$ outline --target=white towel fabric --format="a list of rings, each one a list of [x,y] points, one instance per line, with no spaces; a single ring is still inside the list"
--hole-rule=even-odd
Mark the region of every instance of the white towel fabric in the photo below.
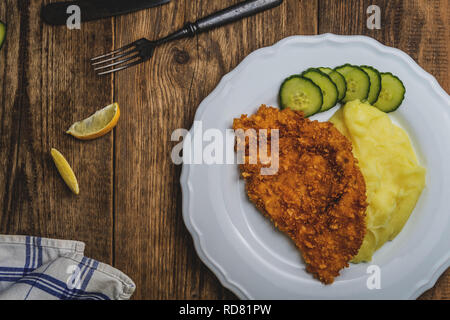
[[[130,298],[135,289],[135,284],[130,278],[120,271],[106,264],[84,257],[85,243],[74,241],[49,239],[29,236],[16,236],[0,235],[0,300],[65,300],[69,299],[88,300],[125,300]]]

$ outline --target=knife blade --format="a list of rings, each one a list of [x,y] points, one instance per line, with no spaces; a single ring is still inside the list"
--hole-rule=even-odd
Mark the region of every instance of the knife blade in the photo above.
[[[42,20],[51,25],[65,25],[70,15],[67,11],[68,7],[75,5],[80,8],[81,16],[81,22],[90,21],[124,14],[165,4],[171,1],[169,0],[78,0],[74,1],[66,1],[53,3],[43,6],[41,13]]]

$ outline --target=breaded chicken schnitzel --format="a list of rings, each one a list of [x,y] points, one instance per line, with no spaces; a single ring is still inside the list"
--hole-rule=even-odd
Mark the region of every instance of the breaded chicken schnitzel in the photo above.
[[[260,129],[268,129],[267,140],[271,139],[270,129],[279,129],[279,168],[277,173],[272,175],[261,175],[261,168],[269,166],[258,161],[255,165],[248,162],[249,150],[248,145],[251,140],[236,136],[236,148],[245,144],[245,163],[240,164],[241,176],[245,179],[248,196],[260,211],[272,220],[276,227],[290,236],[301,251],[309,272],[325,284],[330,284],[339,273],[358,252],[365,234],[366,186],[357,162],[353,155],[351,142],[329,122],[309,121],[302,113],[288,109],[281,110],[263,105],[250,117],[244,115],[234,120],[233,129],[254,129],[257,136]],[[270,153],[270,142],[267,147]]]

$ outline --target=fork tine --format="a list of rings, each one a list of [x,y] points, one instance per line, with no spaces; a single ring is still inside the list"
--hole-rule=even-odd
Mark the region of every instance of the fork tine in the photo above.
[[[106,63],[106,62],[113,61],[113,60],[121,58],[131,54],[139,50],[136,47],[135,49],[127,51],[124,53],[117,55],[114,56],[110,58],[104,59],[100,61],[95,61],[97,62],[92,63],[92,66],[94,66]]]
[[[112,63],[108,65],[102,66],[93,69],[96,70],[101,70],[110,67],[114,66],[127,62],[136,58],[139,57],[139,54],[137,54],[133,56],[125,59],[120,60],[116,62]]]
[[[95,57],[91,59],[91,62],[94,61],[104,58],[109,57],[113,55],[124,51],[136,45],[136,42],[133,42],[118,49],[108,53]]]
[[[145,60],[140,59],[138,60],[137,60],[121,67],[98,73],[99,76],[105,75],[119,71],[136,65],[139,64]]]

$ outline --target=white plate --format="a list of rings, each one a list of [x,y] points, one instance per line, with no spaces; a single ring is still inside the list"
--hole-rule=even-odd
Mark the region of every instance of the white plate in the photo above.
[[[201,259],[216,275],[224,286],[243,299],[414,299],[433,285],[450,264],[450,98],[433,77],[417,65],[408,55],[397,49],[387,47],[370,38],[362,36],[341,36],[325,34],[318,36],[296,36],[287,38],[270,47],[259,49],[251,54],[231,72],[224,77],[216,88],[199,106],[195,120],[202,121],[203,131],[209,128],[218,128],[223,132],[231,127],[233,119],[244,113],[253,114],[261,104],[277,106],[277,94],[282,80],[292,74],[313,66],[337,66],[345,63],[371,65],[379,70],[392,72],[402,80],[406,88],[406,97],[401,107],[389,116],[407,130],[413,142],[421,164],[427,168],[426,186],[410,218],[400,234],[376,252],[371,263],[352,264],[341,272],[332,285],[323,285],[306,272],[300,253],[286,236],[275,229],[272,225],[248,200],[236,165],[184,164],[181,179],[183,194],[183,217],[186,225],[193,237],[196,250]],[[369,290],[366,284],[369,276],[366,269],[372,264],[380,267],[381,289]],[[325,121],[335,112],[335,108],[314,118]],[[230,146],[225,152],[234,152]]]

